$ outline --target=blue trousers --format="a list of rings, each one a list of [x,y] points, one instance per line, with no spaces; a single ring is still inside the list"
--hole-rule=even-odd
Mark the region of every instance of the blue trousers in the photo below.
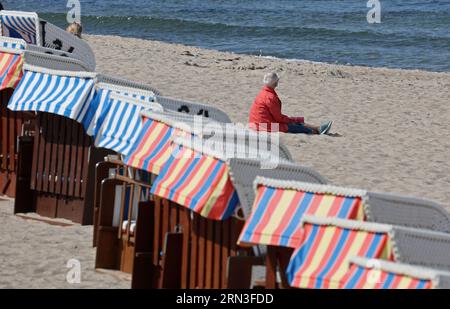
[[[313,130],[310,128],[305,127],[303,124],[297,123],[292,123],[288,124],[288,133],[299,134],[313,134]]]

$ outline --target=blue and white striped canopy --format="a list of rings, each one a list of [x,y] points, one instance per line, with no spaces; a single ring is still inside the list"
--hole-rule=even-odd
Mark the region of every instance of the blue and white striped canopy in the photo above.
[[[8,104],[8,108],[13,111],[31,111],[52,113],[72,119],[81,123],[84,118],[88,108],[94,94],[94,82],[95,74],[86,72],[72,72],[49,70],[24,64],[24,75]]]
[[[0,37],[0,46],[1,48],[19,50],[25,50],[26,48],[26,43],[24,40],[20,39],[16,39],[5,37]]]
[[[123,155],[128,155],[134,143],[138,137],[142,126],[141,111],[151,108],[151,105],[145,103],[141,103],[133,99],[125,96],[114,94],[110,94],[110,100],[105,108],[106,110],[102,116],[103,120],[102,124],[95,139],[95,145],[100,148],[104,148],[112,150]]]
[[[3,36],[6,36],[25,40],[28,44],[37,44],[37,17],[33,16],[29,16],[25,15],[23,16],[11,14],[11,15],[1,15],[2,30]]]
[[[90,103],[85,119],[83,121],[83,125],[88,135],[96,136],[104,121],[107,113],[109,111],[111,99],[110,98],[110,94],[117,94],[136,99],[140,101],[149,103],[154,102],[155,96],[152,92],[129,88],[104,83],[100,83],[96,86],[97,90],[94,99]]]

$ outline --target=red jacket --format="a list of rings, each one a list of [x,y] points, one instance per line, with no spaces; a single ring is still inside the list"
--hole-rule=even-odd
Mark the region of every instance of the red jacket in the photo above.
[[[251,127],[257,130],[270,131],[276,131],[276,127],[272,130],[271,123],[278,123],[280,132],[288,132],[288,123],[304,123],[304,117],[296,117],[292,118],[282,114],[281,110],[282,104],[275,90],[265,85],[257,96],[250,110],[249,119],[250,127]],[[264,123],[264,127],[260,125]]]

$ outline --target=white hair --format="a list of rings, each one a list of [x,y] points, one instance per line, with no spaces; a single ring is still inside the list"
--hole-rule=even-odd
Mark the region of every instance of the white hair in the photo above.
[[[277,73],[273,72],[272,72],[264,75],[263,83],[268,86],[273,86],[279,81],[279,77]]]

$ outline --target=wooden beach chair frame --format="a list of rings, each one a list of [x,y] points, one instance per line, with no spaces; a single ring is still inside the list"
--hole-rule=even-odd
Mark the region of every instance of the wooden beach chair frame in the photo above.
[[[34,118],[34,113],[16,112],[10,111],[7,107],[9,101],[15,89],[7,87],[0,91],[0,171],[0,195],[5,195],[12,198],[16,197],[16,183],[18,180],[18,172],[24,168],[18,167],[31,163],[22,160],[20,165],[19,162],[19,149],[21,149],[26,158],[27,151],[32,147],[32,137],[34,127],[32,123]],[[1,39],[3,47],[0,48],[3,53],[23,58],[23,53],[27,46],[25,41],[18,39],[3,37]],[[8,84],[4,84],[10,86],[11,80],[7,80]],[[18,82],[14,79],[14,83]]]
[[[21,178],[17,182],[17,186],[21,191],[20,197],[15,200],[15,213],[34,212],[46,217],[64,218],[80,224],[92,224],[95,164],[100,161],[111,152],[93,147],[93,139],[85,133],[82,125],[75,121],[58,115],[38,112],[35,119],[34,140],[31,154],[21,151],[19,157],[24,159],[20,170]],[[25,51],[25,63],[32,65],[55,70],[61,70],[79,72],[85,72],[87,68],[83,63],[75,59],[29,51]],[[28,157],[29,163],[25,162]]]
[[[101,181],[99,224],[96,228],[97,249],[96,268],[116,269],[125,272],[132,273],[132,288],[249,288],[251,281],[251,266],[262,264],[262,259],[254,256],[250,249],[237,247],[237,238],[243,225],[242,221],[235,218],[222,222],[206,219],[175,203],[156,197],[139,203],[135,230],[133,234],[128,223],[126,230],[122,231],[122,226],[112,227],[115,189],[118,185],[140,186],[150,188],[151,184],[138,181],[126,176],[116,174]],[[97,165],[97,177],[104,177],[112,169],[125,171],[129,169],[121,161],[111,158]],[[122,199],[121,215],[125,207]],[[97,185],[102,178],[98,178]]]

